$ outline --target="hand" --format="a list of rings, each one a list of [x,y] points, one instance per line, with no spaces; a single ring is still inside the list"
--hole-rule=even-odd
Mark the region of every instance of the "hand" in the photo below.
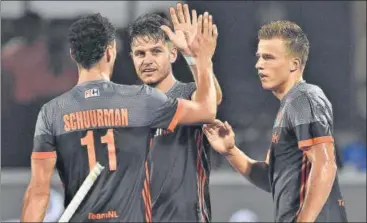
[[[215,120],[213,124],[207,124],[203,126],[203,131],[207,138],[210,144],[213,148],[215,150],[219,153],[223,155],[228,154],[235,146],[235,135],[233,131],[231,126],[226,122],[224,123],[219,120]]]
[[[205,12],[203,17],[201,14],[198,19],[197,26],[197,33],[193,41],[189,44],[189,48],[191,52],[194,57],[200,57],[207,58],[211,59],[214,54],[217,43],[218,32],[217,27],[213,22],[212,16],[207,13],[209,12]]]
[[[166,34],[177,48],[184,54],[186,55],[193,56],[188,46],[192,43],[196,35],[197,31],[197,15],[196,10],[192,10],[192,21],[191,21],[189,9],[188,5],[186,4],[182,7],[182,3],[177,3],[177,11],[178,17],[177,17],[175,9],[171,7],[170,12],[171,20],[173,24],[174,32],[167,26],[162,26],[161,28]]]

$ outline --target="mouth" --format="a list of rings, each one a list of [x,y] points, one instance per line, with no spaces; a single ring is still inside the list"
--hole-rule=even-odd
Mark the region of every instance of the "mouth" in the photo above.
[[[142,72],[144,75],[151,75],[157,71],[157,69],[153,68],[145,68],[147,69],[143,69]]]
[[[261,80],[265,80],[268,76],[262,73],[257,74],[259,75],[260,79]]]

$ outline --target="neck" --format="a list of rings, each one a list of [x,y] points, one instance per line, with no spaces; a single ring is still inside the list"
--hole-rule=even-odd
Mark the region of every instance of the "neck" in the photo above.
[[[173,75],[172,72],[167,76],[167,77],[155,86],[156,89],[158,89],[164,93],[167,93],[171,87],[175,84],[176,80]]]
[[[105,80],[109,81],[110,79],[109,74],[108,76],[107,72],[101,71],[100,69],[96,68],[92,68],[88,70],[83,68],[78,67],[79,74],[78,83],[79,84],[91,81],[101,80]]]
[[[287,81],[272,91],[272,92],[278,100],[282,100],[285,95],[297,84],[303,80],[302,75],[303,74],[298,74],[300,75],[293,75],[297,78],[291,78]]]

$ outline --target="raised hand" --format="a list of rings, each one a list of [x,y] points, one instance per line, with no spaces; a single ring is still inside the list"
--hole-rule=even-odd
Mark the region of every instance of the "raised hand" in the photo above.
[[[213,20],[212,16],[208,14],[209,13],[205,11],[204,16],[200,15],[197,22],[197,33],[195,36],[194,40],[188,46],[191,52],[194,57],[206,57],[210,60],[214,54],[216,47],[217,43],[218,31],[217,27],[214,23],[213,25]]]
[[[182,5],[182,4],[178,2],[176,11],[173,7],[169,8],[172,24],[173,24],[174,32],[167,26],[162,26],[161,29],[163,30],[173,43],[183,54],[193,56],[188,46],[192,43],[196,35],[197,31],[197,14],[196,10],[192,10],[192,20],[191,18],[189,8],[187,4]],[[177,15],[176,13],[177,10]]]
[[[207,138],[210,144],[213,148],[215,150],[219,153],[225,155],[223,154],[227,154],[230,150],[234,148],[235,144],[235,135],[230,124],[229,126],[228,122],[223,123],[219,120],[215,120],[214,123],[204,125],[203,127],[203,131]]]

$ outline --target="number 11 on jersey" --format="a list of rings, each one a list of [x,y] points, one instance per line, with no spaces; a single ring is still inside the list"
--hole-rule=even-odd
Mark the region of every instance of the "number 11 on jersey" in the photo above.
[[[111,171],[115,171],[117,166],[116,151],[115,145],[114,134],[113,129],[108,129],[106,134],[105,135],[101,137],[101,143],[103,143],[107,144],[108,153],[109,165],[109,170]],[[86,136],[82,138],[81,139],[81,145],[87,147],[89,166],[90,170],[92,170],[96,164],[95,146],[94,139],[93,130],[88,130]]]

